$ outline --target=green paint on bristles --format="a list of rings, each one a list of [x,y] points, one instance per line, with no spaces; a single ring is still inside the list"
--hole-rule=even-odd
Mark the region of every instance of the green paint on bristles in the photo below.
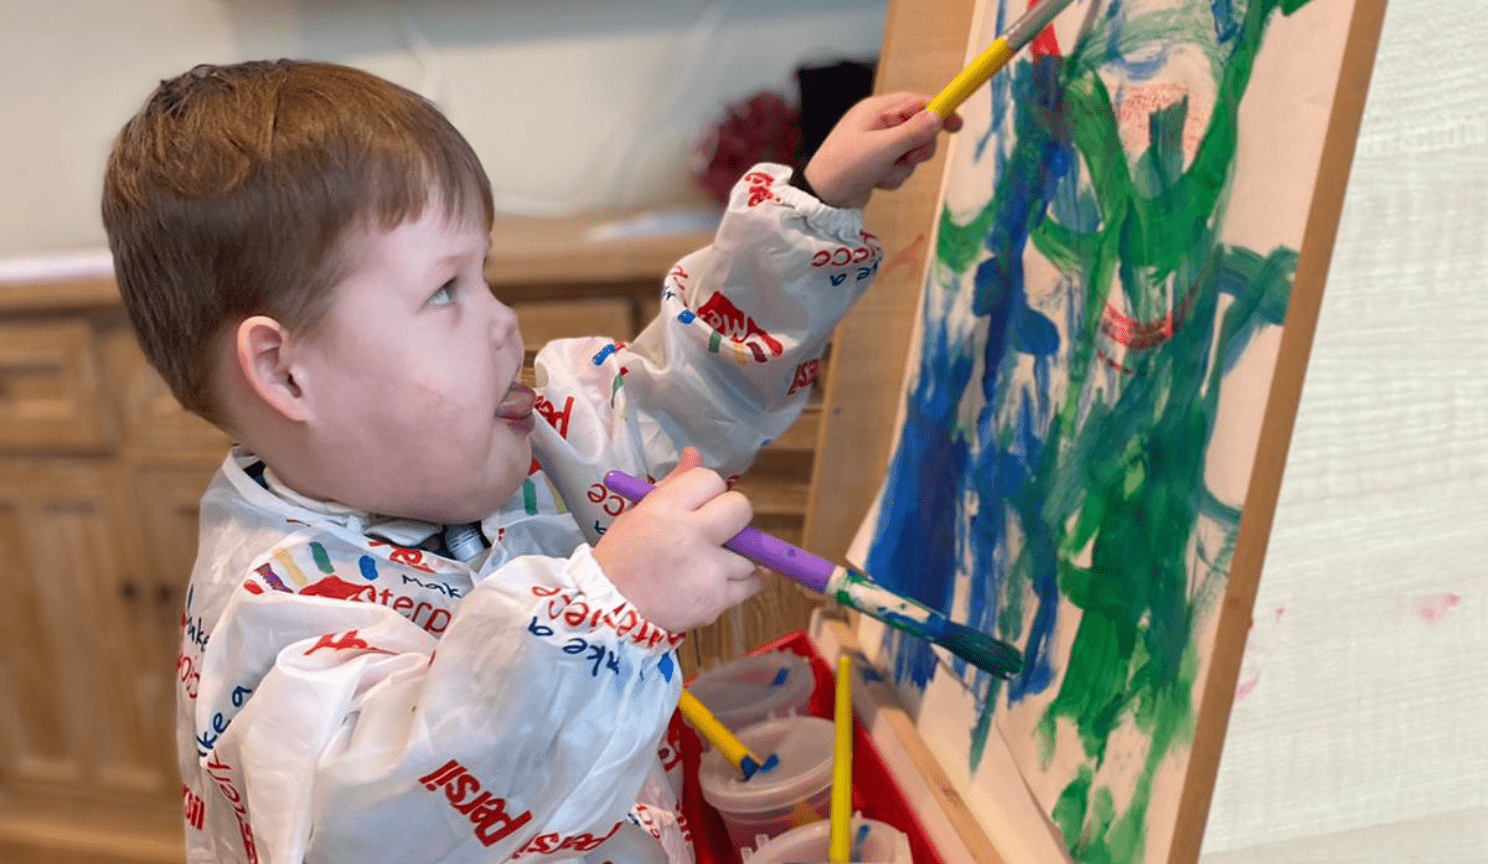
[[[1020,672],[1023,665],[1021,652],[1013,646],[994,637],[965,626],[945,621],[942,636],[933,640],[967,662],[999,678],[1006,679]]]
[[[1021,652],[1012,645],[975,629],[949,621],[944,615],[911,599],[890,591],[859,571],[847,567],[846,577],[833,595],[839,603],[867,614],[896,629],[941,646],[966,662],[998,678],[1006,679],[1022,670]],[[856,601],[847,587],[854,584],[869,586],[893,595],[906,605],[918,609],[925,618],[923,622],[905,615],[868,608]]]

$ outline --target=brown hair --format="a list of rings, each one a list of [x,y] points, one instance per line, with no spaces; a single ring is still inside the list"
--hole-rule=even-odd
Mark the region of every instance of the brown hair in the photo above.
[[[489,230],[494,212],[489,182],[469,144],[433,105],[410,91],[368,73],[335,64],[282,60],[199,67],[161,84],[116,138],[106,169],[102,209],[120,291],[143,351],[184,407],[219,425],[226,423],[213,385],[214,349],[225,330],[253,314],[271,315],[293,331],[312,334],[329,306],[332,288],[346,272],[340,243],[350,228],[390,229],[419,215],[427,202],[438,200],[451,220],[473,219],[479,212]]]

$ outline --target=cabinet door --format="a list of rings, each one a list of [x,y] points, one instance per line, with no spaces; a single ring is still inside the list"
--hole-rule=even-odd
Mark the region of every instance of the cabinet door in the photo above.
[[[121,312],[98,315],[96,330],[98,351],[104,362],[104,380],[108,394],[114,401],[123,425],[125,448],[137,457],[156,463],[218,463],[231,444],[224,433],[182,408],[161,378],[146,360]]]
[[[160,665],[167,664],[173,669],[180,652],[186,591],[195,557],[198,537],[198,515],[200,498],[218,465],[214,462],[208,464],[175,466],[153,465],[138,470],[134,489],[138,531],[143,540],[143,560],[148,575],[141,587],[145,602],[141,619],[149,631],[145,636]],[[174,678],[166,682],[166,701],[174,698]]]
[[[9,705],[0,742],[7,819],[45,820],[47,814],[66,814],[68,823],[82,823],[82,813],[128,813],[139,818],[136,829],[177,808],[180,787],[171,758],[171,663],[142,625],[141,608],[146,598],[140,578],[135,533],[124,529],[125,488],[120,470],[105,465],[42,460],[0,460],[0,588],[6,596],[0,607],[0,646],[5,662],[0,681],[0,700]]]

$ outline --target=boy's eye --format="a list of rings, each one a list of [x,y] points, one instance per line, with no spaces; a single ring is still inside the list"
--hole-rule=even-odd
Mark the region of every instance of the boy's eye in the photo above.
[[[430,296],[428,303],[432,306],[438,306],[447,305],[455,301],[456,280],[451,279]]]

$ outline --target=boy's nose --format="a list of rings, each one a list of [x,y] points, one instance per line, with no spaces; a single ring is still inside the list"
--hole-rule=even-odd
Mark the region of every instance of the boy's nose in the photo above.
[[[491,322],[491,336],[493,344],[500,345],[515,343],[520,353],[523,349],[522,338],[514,310],[499,301],[493,300],[494,306]]]

